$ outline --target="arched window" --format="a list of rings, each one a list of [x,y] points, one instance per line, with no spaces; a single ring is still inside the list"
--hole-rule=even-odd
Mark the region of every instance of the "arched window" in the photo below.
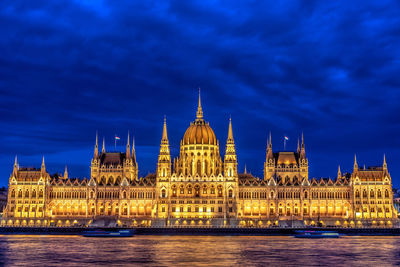
[[[184,194],[184,187],[182,185],[180,188],[180,194]]]
[[[274,192],[272,190],[270,193],[270,199],[273,199],[274,197]]]
[[[206,195],[207,193],[207,187],[205,186],[203,186],[203,194]]]
[[[127,194],[125,190],[123,193],[123,198],[126,199],[127,198]]]
[[[32,198],[36,198],[36,190],[33,190],[32,193]]]
[[[378,193],[377,194],[378,198],[382,198],[382,193],[380,189],[378,189]]]
[[[367,198],[367,192],[364,188],[363,193],[363,198]]]
[[[215,190],[214,186],[211,186],[210,193],[211,194],[215,194]]]
[[[359,198],[360,197],[360,193],[359,190],[356,190],[355,195],[356,198]]]
[[[230,198],[234,197],[233,196],[233,191],[231,188],[228,192],[229,199]]]
[[[200,197],[200,187],[201,186],[197,185],[194,187],[195,191],[195,197]]]
[[[372,189],[370,192],[370,197],[373,198],[375,197],[374,192]]]
[[[201,163],[199,159],[197,162],[197,173],[200,177],[201,175]]]
[[[25,198],[29,198],[29,191],[27,189],[25,193]]]
[[[164,189],[162,189],[161,193],[161,197],[164,198],[166,197],[166,190]]]
[[[218,187],[218,197],[222,197],[222,187],[220,184]]]
[[[11,197],[14,198],[15,198],[15,192],[14,188],[11,192]]]
[[[385,193],[385,198],[389,198],[389,192],[386,188]]]
[[[304,198],[307,199],[308,197],[308,192],[306,190],[304,193]]]

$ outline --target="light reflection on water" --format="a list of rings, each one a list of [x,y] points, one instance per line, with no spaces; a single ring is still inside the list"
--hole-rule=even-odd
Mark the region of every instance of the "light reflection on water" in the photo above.
[[[162,266],[230,266],[234,265],[249,266],[260,266],[264,265],[277,266],[288,266],[292,265],[311,266],[331,265],[338,266],[391,266],[400,264],[400,237],[344,237],[337,239],[296,239],[292,237],[260,236],[137,236],[130,238],[86,238],[79,236],[42,236],[2,235],[0,239],[0,264],[10,266],[72,266],[101,265],[116,266],[139,265]]]

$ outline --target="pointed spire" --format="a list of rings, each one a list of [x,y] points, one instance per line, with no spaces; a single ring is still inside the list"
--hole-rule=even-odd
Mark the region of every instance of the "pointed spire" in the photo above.
[[[301,159],[305,159],[306,158],[305,151],[304,136],[302,131],[301,142],[300,157]]]
[[[163,132],[162,135],[162,141],[168,141],[167,129],[166,116],[164,116]]]
[[[232,125],[231,118],[230,116],[229,123],[228,136],[228,140],[232,140],[233,142],[233,136]]]
[[[129,133],[129,129],[128,131],[127,139],[126,152],[126,159],[132,158],[131,157],[130,146],[130,142],[129,138],[130,140]]]
[[[387,166],[385,154],[384,153],[383,162],[383,169],[387,169]]]
[[[247,174],[247,168],[245,163],[244,174]]]
[[[64,179],[68,179],[68,177],[67,164],[65,167],[64,177],[63,175]]]
[[[42,161],[41,170],[42,174],[44,174],[46,170],[45,166],[45,162],[44,155]]]
[[[272,143],[271,130],[269,133],[269,138],[267,143],[269,144],[267,144],[268,148],[272,147]]]
[[[298,137],[297,150],[298,155],[300,152],[300,142]]]
[[[135,139],[133,135],[132,144],[132,158],[134,163],[136,163],[136,159],[135,146]]]
[[[353,170],[356,171],[358,170],[358,167],[356,155],[355,153],[354,162]]]
[[[98,133],[96,130],[96,139],[94,153],[94,157],[97,158],[98,156]]]
[[[103,144],[102,149],[102,153],[105,153],[105,139],[103,136]]]
[[[342,174],[341,176],[341,172],[340,165],[338,165],[338,169],[337,178],[341,178]]]
[[[17,154],[15,157],[15,162],[13,168],[13,175],[15,176],[18,174],[16,174],[19,168],[18,165],[17,158]]]
[[[202,120],[203,118],[203,113],[201,103],[201,98],[200,87],[199,89],[199,94],[198,103],[198,107],[196,116],[197,120]]]

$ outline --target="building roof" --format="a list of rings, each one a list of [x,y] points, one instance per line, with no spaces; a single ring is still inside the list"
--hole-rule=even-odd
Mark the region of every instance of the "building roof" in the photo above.
[[[123,163],[126,157],[126,153],[118,152],[105,152],[100,155],[100,165],[123,165]]]

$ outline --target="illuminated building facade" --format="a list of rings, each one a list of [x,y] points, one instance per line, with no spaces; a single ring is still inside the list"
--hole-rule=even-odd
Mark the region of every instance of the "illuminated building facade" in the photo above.
[[[159,155],[155,174],[139,177],[134,142],[130,143],[129,133],[125,152],[107,152],[103,141],[102,151],[99,151],[97,135],[91,167],[91,175],[89,179],[68,178],[67,168],[63,176],[50,176],[46,170],[44,158],[40,169],[19,167],[16,159],[9,181],[8,201],[0,224],[12,226],[58,226],[85,225],[101,220],[115,220],[121,225],[134,226],[225,227],[269,227],[273,225],[286,226],[321,225],[333,225],[345,227],[375,226],[380,227],[390,227],[397,222],[397,213],[393,205],[392,183],[385,158],[381,167],[359,168],[355,158],[353,173],[342,174],[339,167],[337,179],[310,179],[308,173],[308,160],[306,156],[304,138],[298,144],[296,152],[273,152],[271,134],[268,139],[266,158],[264,166],[264,177],[259,179],[246,172],[239,174],[237,168],[237,157],[231,120],[229,120],[228,132],[223,160],[220,155],[219,143],[209,123],[204,120],[200,97],[195,121],[190,124],[180,143],[180,152],[178,157],[172,160],[170,151],[166,120],[164,122]]]

